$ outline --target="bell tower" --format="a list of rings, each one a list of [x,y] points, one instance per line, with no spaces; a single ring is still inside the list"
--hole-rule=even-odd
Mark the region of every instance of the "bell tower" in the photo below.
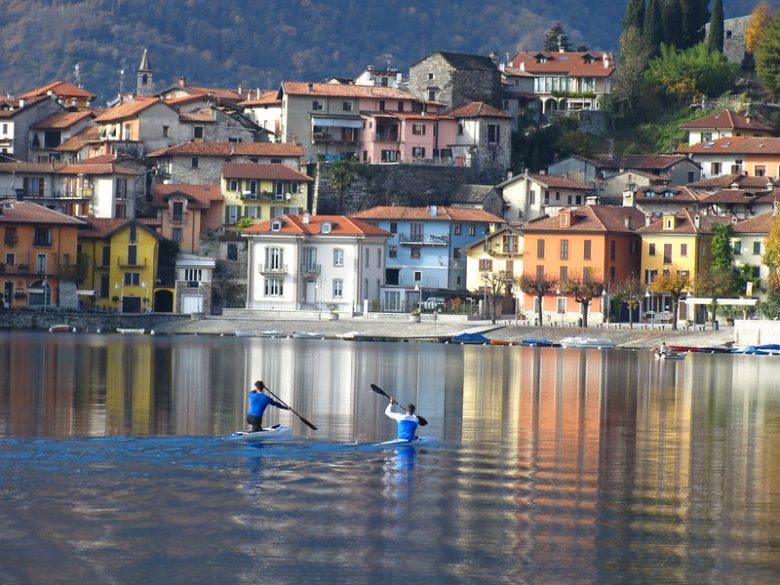
[[[149,62],[148,53],[146,48],[144,48],[140,64],[137,73],[136,95],[141,96],[151,96],[153,93],[153,72]]]

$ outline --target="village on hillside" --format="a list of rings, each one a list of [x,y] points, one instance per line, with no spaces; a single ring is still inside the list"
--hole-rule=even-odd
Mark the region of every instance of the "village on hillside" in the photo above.
[[[0,311],[53,309],[124,314],[216,314],[230,308],[259,311],[325,311],[330,314],[450,312],[519,320],[532,325],[646,322],[686,327],[751,316],[777,317],[780,312],[780,218],[780,143],[769,88],[761,88],[760,46],[752,55],[759,14],[724,20],[719,0],[714,3],[705,38],[687,51],[712,50],[743,82],[740,92],[696,88],[682,97],[688,115],[672,129],[685,139],[663,151],[644,152],[612,137],[621,120],[643,109],[640,77],[630,71],[641,60],[640,74],[660,76],[658,63],[680,57],[658,36],[667,2],[629,2],[618,62],[612,52],[571,46],[558,22],[537,49],[499,56],[433,51],[404,70],[368,66],[353,79],[282,81],[277,89],[208,87],[182,77],[168,88],[155,84],[155,55],[139,54],[134,88],[103,104],[78,80],[41,80],[42,86],[0,100]],[[556,150],[542,165],[528,144],[559,127],[588,147]],[[760,24],[776,40],[780,21],[768,15]]]

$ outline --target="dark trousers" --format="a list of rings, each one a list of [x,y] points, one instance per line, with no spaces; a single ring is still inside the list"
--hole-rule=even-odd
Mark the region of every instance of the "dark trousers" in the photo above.
[[[262,416],[247,415],[246,419],[248,424],[251,426],[251,431],[256,432],[262,430],[262,425],[261,427],[262,420]]]

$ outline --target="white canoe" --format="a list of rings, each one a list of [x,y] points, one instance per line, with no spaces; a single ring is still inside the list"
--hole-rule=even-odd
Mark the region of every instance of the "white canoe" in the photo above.
[[[566,348],[588,348],[607,349],[612,348],[616,345],[612,340],[606,339],[583,337],[568,337],[560,340],[561,347]]]
[[[293,436],[292,427],[286,426],[280,426],[255,432],[247,431],[238,431],[225,438],[225,440],[240,442],[269,442],[289,440]]]
[[[401,439],[396,439],[379,443],[378,445],[383,448],[410,447],[414,447],[433,443],[436,439],[433,437],[422,436],[410,441]]]

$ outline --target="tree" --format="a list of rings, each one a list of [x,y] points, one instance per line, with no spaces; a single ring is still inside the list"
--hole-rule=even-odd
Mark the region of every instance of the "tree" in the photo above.
[[[644,22],[645,14],[645,0],[629,0],[627,6],[625,15],[622,24],[624,32],[630,28],[634,28],[641,33]]]
[[[672,329],[677,330],[677,320],[679,301],[683,293],[690,288],[691,284],[689,276],[685,274],[673,274],[671,271],[662,273],[656,276],[650,285],[649,290],[656,294],[669,295],[672,299]]]
[[[762,258],[762,263],[768,267],[770,273],[767,282],[767,289],[771,292],[780,293],[780,215],[776,214],[773,218],[770,227],[768,235],[765,241],[765,249]]]
[[[492,307],[491,318],[492,323],[496,324],[497,304],[500,297],[510,292],[515,280],[511,272],[505,270],[501,270],[496,272],[490,271],[484,271],[480,272],[480,281],[490,298]]]
[[[601,295],[604,289],[604,283],[600,280],[594,277],[591,270],[586,270],[581,274],[574,274],[569,276],[565,281],[561,283],[561,290],[568,294],[571,294],[576,302],[580,304],[582,324],[582,327],[588,327],[588,320],[589,306],[592,299]]]
[[[623,116],[631,116],[635,110],[641,91],[643,77],[650,58],[650,52],[642,37],[638,28],[631,27],[624,30],[620,38],[620,60],[614,74],[613,89],[612,97],[617,107],[618,112]]]
[[[712,230],[713,236],[711,245],[712,261],[709,268],[713,272],[723,272],[732,271],[734,266],[734,250],[731,242],[732,232],[731,224],[712,224]]]
[[[704,28],[709,19],[707,7],[708,0],[680,0],[682,27],[683,31],[680,48],[689,48],[699,43],[704,38]]]
[[[528,274],[523,274],[518,281],[518,285],[523,292],[534,296],[536,301],[537,321],[540,326],[543,324],[543,300],[546,295],[555,291],[558,286],[558,281],[555,277],[548,275],[542,275],[532,276]]]
[[[622,303],[626,305],[628,309],[629,321],[630,328],[633,328],[633,313],[638,309],[642,294],[642,287],[641,282],[637,276],[632,274],[623,281],[618,284],[614,292],[614,300]]]
[[[775,96],[780,95],[780,11],[772,19],[766,29],[763,37],[756,47],[754,52],[756,65],[756,73],[766,90]]]
[[[344,203],[345,192],[351,187],[354,176],[353,162],[348,160],[338,160],[330,164],[330,182],[333,187],[339,191],[339,213],[342,214],[345,212],[345,201]]]
[[[565,32],[562,22],[557,21],[545,32],[544,41],[544,51],[549,52],[555,52],[562,51],[567,52],[571,51],[571,46],[570,41]]]
[[[682,9],[680,4],[680,0],[666,0],[663,4],[661,11],[662,19],[662,43],[671,46],[679,48],[682,47],[682,41],[683,33],[681,15]]]
[[[651,55],[655,55],[659,50],[663,38],[661,8],[660,9],[659,0],[649,0],[645,12],[642,34],[645,43]]]
[[[709,306],[711,311],[711,320],[714,324],[717,318],[717,313],[718,299],[729,297],[733,296],[737,286],[736,274],[734,270],[715,270],[705,268],[699,272],[696,279],[695,286],[695,294],[700,297],[711,297],[712,301]]]
[[[724,40],[724,18],[722,0],[714,0],[709,26],[709,33],[707,41],[707,46],[710,51],[714,51],[723,52]]]
[[[750,22],[746,31],[746,50],[750,53],[754,53],[764,36],[767,28],[772,20],[772,12],[768,2],[760,2],[754,9],[751,15]]]
[[[738,66],[728,62],[724,55],[718,52],[710,52],[703,43],[685,50],[681,50],[663,45],[659,56],[650,62],[646,77],[650,81],[660,86],[663,92],[683,103],[689,103],[700,95],[719,96],[734,86],[738,71]]]

